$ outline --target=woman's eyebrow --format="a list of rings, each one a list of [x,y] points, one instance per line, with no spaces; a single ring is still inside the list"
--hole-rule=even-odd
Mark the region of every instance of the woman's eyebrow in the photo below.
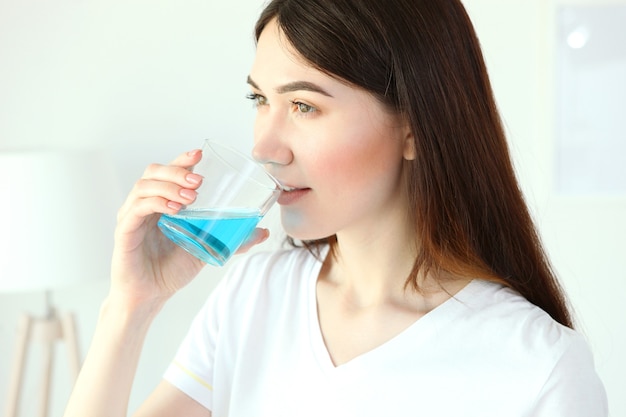
[[[333,96],[321,87],[316,84],[306,81],[294,81],[278,87],[276,89],[276,93],[281,94],[297,91],[309,91],[318,93],[329,97]],[[256,89],[260,90],[257,84],[248,75],[247,79],[247,83]]]

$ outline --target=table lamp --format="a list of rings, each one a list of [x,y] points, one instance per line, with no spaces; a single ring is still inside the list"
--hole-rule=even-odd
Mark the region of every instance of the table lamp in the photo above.
[[[108,276],[116,209],[119,204],[119,192],[112,165],[101,151],[89,150],[50,150],[46,151],[24,150],[0,151],[0,217],[2,224],[0,231],[0,292],[40,291],[46,294],[47,314],[39,318],[25,313],[19,323],[16,347],[5,413],[5,417],[17,417],[28,349],[33,340],[43,343],[43,377],[39,403],[39,417],[48,415],[51,372],[54,344],[60,340],[67,344],[70,370],[74,381],[79,371],[81,362],[73,314],[59,315],[50,302],[50,291],[59,287]]]

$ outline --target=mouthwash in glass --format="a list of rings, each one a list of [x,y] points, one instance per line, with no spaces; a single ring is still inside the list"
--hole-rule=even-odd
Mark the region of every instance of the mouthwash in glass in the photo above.
[[[182,210],[176,215],[163,214],[158,223],[159,228],[168,238],[181,247],[204,262],[221,267],[250,235],[262,217],[259,211],[251,209],[223,210],[207,209],[205,210]]]

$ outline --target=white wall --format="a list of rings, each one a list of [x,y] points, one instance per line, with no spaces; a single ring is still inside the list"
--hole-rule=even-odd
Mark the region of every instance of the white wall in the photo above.
[[[209,136],[235,141],[243,148],[250,142],[254,111],[244,97],[247,91],[245,80],[253,55],[252,27],[263,0],[159,2],[145,0],[94,2],[26,0],[0,0],[0,149],[20,146],[101,147],[112,152],[123,190],[127,191],[148,162],[165,162]],[[498,101],[506,121],[523,184],[549,250],[579,313],[581,324],[595,352],[598,369],[607,386],[613,416],[626,416],[623,375],[626,371],[626,341],[620,320],[626,309],[617,297],[625,293],[626,281],[622,238],[626,231],[626,198],[561,197],[553,192],[554,115],[553,42],[555,0],[465,0],[483,42]],[[149,335],[131,399],[133,409],[157,383],[192,317],[224,270],[209,267],[197,280],[175,297],[158,318]],[[1,294],[0,299],[0,404],[4,404],[17,321],[21,312],[42,313],[42,294]],[[88,346],[107,283],[105,279],[54,291],[54,302],[61,310],[77,312],[83,352]],[[60,416],[70,388],[63,348],[57,354],[52,417]],[[31,350],[31,363],[26,384],[29,397],[37,389],[36,348]],[[36,404],[30,399],[22,403],[22,416],[35,415]]]

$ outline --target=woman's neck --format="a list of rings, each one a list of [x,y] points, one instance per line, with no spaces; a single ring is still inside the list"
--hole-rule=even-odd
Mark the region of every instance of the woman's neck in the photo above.
[[[355,303],[359,305],[372,305],[385,302],[390,299],[403,298],[405,283],[412,269],[416,254],[415,245],[405,231],[394,236],[382,236],[371,233],[366,236],[356,237],[354,235],[338,234],[334,256],[329,256],[326,261],[321,278],[342,292]]]
[[[372,232],[366,237],[357,238],[353,235],[338,234],[334,255],[328,256],[320,274],[321,283],[332,288],[336,294],[340,294],[345,303],[356,308],[388,304],[399,306],[416,307],[420,310],[430,310],[466,285],[469,280],[453,276],[444,272],[436,276],[431,274],[427,276],[417,275],[420,292],[414,289],[413,285],[407,285],[407,281],[413,269],[417,253],[417,244],[406,228],[386,235],[376,235]]]

